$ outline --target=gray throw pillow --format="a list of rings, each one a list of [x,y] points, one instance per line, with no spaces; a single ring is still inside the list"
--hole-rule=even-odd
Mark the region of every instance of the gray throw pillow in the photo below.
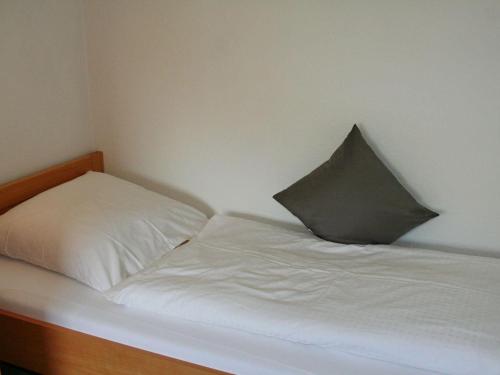
[[[274,198],[305,224],[317,236],[329,241],[348,244],[389,244],[413,228],[439,215],[420,205],[400,183],[376,155],[364,139],[358,128],[355,124],[351,131],[340,147],[336,150],[329,160],[286,189],[276,194]]]

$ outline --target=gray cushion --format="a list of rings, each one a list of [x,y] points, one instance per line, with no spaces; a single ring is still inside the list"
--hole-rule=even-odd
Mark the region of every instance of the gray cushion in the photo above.
[[[296,216],[317,236],[330,241],[351,244],[389,244],[413,228],[439,215],[418,203],[379,159],[364,139],[358,127],[355,125],[342,144],[327,161],[285,190],[275,195],[274,198]]]

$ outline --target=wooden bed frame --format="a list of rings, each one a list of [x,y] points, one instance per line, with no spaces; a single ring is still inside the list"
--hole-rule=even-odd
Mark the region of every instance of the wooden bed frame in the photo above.
[[[142,374],[146,375],[173,374],[187,375],[224,374],[223,372],[149,352],[100,338],[0,309],[0,360],[42,374],[68,375],[77,374],[135,375]],[[82,175],[88,171],[104,172],[103,152],[96,151],[73,160],[44,170],[24,178],[0,186],[0,214],[44,191]]]

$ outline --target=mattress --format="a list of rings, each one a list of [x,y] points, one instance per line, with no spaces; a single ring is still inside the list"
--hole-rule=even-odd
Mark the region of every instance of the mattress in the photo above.
[[[99,293],[67,277],[25,263],[0,256],[0,308],[9,311],[78,331],[163,355],[237,374],[334,374],[415,375],[429,373],[420,370],[356,356],[340,352],[325,351],[319,348],[251,334],[226,328],[222,328],[160,316],[109,302]]]

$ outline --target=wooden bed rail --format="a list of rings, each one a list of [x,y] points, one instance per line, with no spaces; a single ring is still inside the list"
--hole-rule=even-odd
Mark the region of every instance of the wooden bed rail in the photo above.
[[[0,309],[0,360],[45,375],[169,375],[207,375],[226,374],[216,370],[149,352],[44,322]]]
[[[104,168],[103,153],[98,150],[75,159],[46,169],[28,176],[5,184],[0,186],[0,215],[13,207],[34,196],[44,191],[80,176],[89,171],[94,171],[103,172]]]

